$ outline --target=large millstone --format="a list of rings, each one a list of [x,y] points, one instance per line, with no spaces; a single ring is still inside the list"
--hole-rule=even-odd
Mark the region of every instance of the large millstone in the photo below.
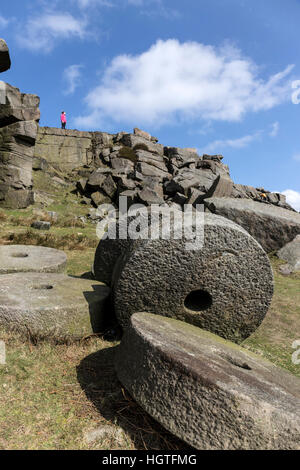
[[[131,245],[133,241],[131,237],[131,228],[135,230],[139,228],[141,232],[145,231],[146,226],[150,227],[151,223],[163,222],[162,215],[167,216],[172,218],[174,213],[178,213],[179,210],[161,207],[153,205],[152,207],[141,207],[137,211],[134,207],[130,208],[126,217],[120,216],[117,220],[113,219],[108,223],[108,229],[103,233],[96,250],[93,264],[92,271],[96,279],[111,286],[114,268],[118,259]]]
[[[9,245],[7,246],[0,246],[0,274],[5,274],[21,272],[37,272],[58,273],[64,271],[66,266],[67,258],[66,254],[63,251],[51,248],[41,246],[21,245]]]
[[[236,342],[240,342],[256,330],[267,313],[273,295],[273,275],[269,260],[263,249],[243,228],[224,218],[210,214],[205,214],[203,246],[193,250],[187,249],[186,239],[176,240],[141,240],[132,244],[125,254],[121,257],[115,270],[113,295],[116,314],[121,325],[126,328],[129,323],[130,316],[137,311],[146,311],[182,320],[200,327]]]
[[[107,300],[110,292],[109,288],[98,282],[86,279],[69,277],[63,274],[25,273],[1,275],[0,292],[0,326],[9,330],[15,330],[27,337],[29,336],[36,339],[50,339],[61,342],[77,340],[103,330],[105,311],[108,307]]]
[[[300,449],[300,380],[258,356],[236,345],[205,331],[182,322],[155,315],[144,313],[136,313],[131,318],[131,327],[126,332],[116,356],[116,368],[119,379],[138,403],[155,419],[171,432],[197,449]]]
[[[4,39],[0,39],[0,73],[5,71],[9,69],[11,65],[10,55],[9,54],[9,50],[5,40]]]

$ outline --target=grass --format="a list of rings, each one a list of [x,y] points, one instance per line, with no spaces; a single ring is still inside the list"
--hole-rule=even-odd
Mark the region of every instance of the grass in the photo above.
[[[300,377],[300,366],[292,363],[291,357],[294,351],[292,345],[295,340],[300,340],[300,272],[286,276],[280,273],[279,266],[285,263],[272,256],[271,260],[275,279],[275,292],[271,306],[268,313],[260,327],[243,344],[243,346],[265,357],[275,364],[287,369],[296,376]]]

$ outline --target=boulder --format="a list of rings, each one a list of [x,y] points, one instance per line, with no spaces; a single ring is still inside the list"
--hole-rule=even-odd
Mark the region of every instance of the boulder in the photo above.
[[[50,230],[51,226],[50,222],[46,221],[34,221],[33,223],[32,221],[31,227],[35,229],[42,230]]]
[[[140,149],[144,150],[163,156],[164,154],[164,149],[163,145],[155,143],[144,138],[136,135],[128,134],[124,134],[121,139],[121,141],[124,145],[132,148],[135,150]]]
[[[164,203],[164,199],[157,194],[157,192],[152,189],[148,188],[144,188],[138,192],[138,197],[141,203],[144,204],[148,205],[155,204],[160,204]]]
[[[260,245],[241,227],[222,217],[195,212],[194,221],[189,223],[184,216],[184,234],[182,228],[182,224],[177,211],[175,222],[180,229],[169,236],[167,231],[163,237],[159,235],[156,239],[145,238],[142,233],[140,239],[132,242],[118,262],[118,269],[115,269],[113,299],[116,315],[122,327],[128,327],[131,315],[137,311],[146,311],[183,320],[235,342],[241,342],[257,329],[267,313],[273,294],[273,275],[268,257]],[[167,229],[167,223],[162,228]]]
[[[145,313],[135,313],[131,319],[131,326],[125,333],[115,358],[115,366],[118,378],[134,399],[157,421],[173,434],[195,448],[201,450],[295,450],[300,448],[299,438],[300,432],[300,379],[245,349],[205,331],[182,322],[156,315]]]
[[[107,316],[107,301],[110,289],[93,280],[69,277],[64,274],[27,273],[25,277],[23,273],[1,275],[0,294],[0,326],[8,330],[18,331],[26,338],[47,339],[59,342],[69,342],[78,340],[90,335],[103,331],[105,313]]]
[[[21,272],[33,272],[56,273],[64,272],[66,266],[67,258],[66,254],[62,251],[47,247],[26,245],[5,245],[0,247],[0,275]]]
[[[7,71],[11,67],[11,63],[9,51],[8,47],[5,40],[4,39],[0,39],[0,73]]]
[[[249,199],[221,198],[207,198],[204,202],[208,210],[213,213],[227,218],[242,226],[246,230],[261,244],[264,249],[268,253],[281,248],[287,243],[293,240],[300,232],[300,214],[298,213],[269,204],[257,202]]]
[[[5,96],[5,103],[1,104],[0,109],[0,121],[1,127],[20,121],[39,121],[40,117],[40,113],[39,108],[40,99],[37,95],[21,93],[19,89],[10,85],[11,84],[3,83]]]
[[[277,252],[277,256],[281,259],[287,261],[289,267],[292,273],[293,272],[300,271],[300,235],[297,235],[294,240],[288,243],[282,248]]]
[[[208,191],[205,195],[205,198],[216,197],[231,197],[232,192],[233,188],[233,183],[232,181],[229,177],[225,176],[218,175],[217,177]]]
[[[133,131],[134,131],[134,135],[137,136],[141,137],[146,140],[151,141],[151,135],[149,133],[138,128],[134,128]]]

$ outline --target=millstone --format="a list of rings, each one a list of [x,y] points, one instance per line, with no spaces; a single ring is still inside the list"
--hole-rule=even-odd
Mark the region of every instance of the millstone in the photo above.
[[[108,307],[106,302],[111,290],[106,286],[95,281],[81,278],[73,278],[63,274],[27,273],[18,273],[16,274],[5,274],[1,275],[0,292],[0,325],[6,329],[18,331],[28,337],[28,335],[34,338],[41,339],[47,338],[62,342],[78,340],[91,334],[103,331],[104,320]]]
[[[200,327],[236,342],[240,342],[256,330],[267,313],[273,295],[273,275],[269,260],[263,249],[246,231],[236,224],[224,218],[210,214],[204,214],[205,218],[203,248],[187,250],[186,239],[156,240],[141,240],[134,243],[120,259],[114,275],[113,301],[117,317],[121,325],[126,328],[130,317],[135,311],[146,311],[182,320]]]
[[[21,245],[6,245],[4,246],[0,246],[0,274],[22,272],[45,272],[52,273],[64,271],[67,260],[66,254],[62,251],[51,248],[41,246]]]
[[[133,209],[129,210],[127,218],[121,217],[117,221],[111,220],[108,225],[108,231],[115,223],[115,230],[116,238],[107,237],[107,233],[103,233],[103,236],[100,240],[96,250],[92,269],[95,279],[108,285],[111,285],[114,268],[118,259],[131,245],[133,240],[129,237],[123,239],[119,237],[122,230],[126,232],[131,223],[136,221],[137,225],[141,220],[141,229],[143,225],[142,219],[150,226],[151,218],[151,214],[157,214],[155,218],[159,216],[159,214],[168,214],[179,211],[172,209],[152,205],[151,208],[142,206],[136,217]]]
[[[245,349],[198,328],[173,319],[145,313],[136,313],[131,318],[131,326],[126,332],[116,355],[115,366],[119,379],[136,401],[155,419],[176,436],[198,449],[300,449],[300,380],[287,372]]]

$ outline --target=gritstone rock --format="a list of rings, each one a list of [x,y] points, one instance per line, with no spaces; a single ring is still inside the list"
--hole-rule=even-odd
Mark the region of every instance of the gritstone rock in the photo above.
[[[296,235],[300,234],[300,214],[296,212],[272,205],[254,201],[249,199],[237,199],[236,198],[213,198],[205,199],[204,203],[210,212],[220,215],[229,219],[244,227],[262,246],[267,253],[279,249],[289,242],[294,239]]]
[[[135,313],[131,319],[131,326],[126,332],[117,353],[115,363],[119,379],[136,401],[155,419],[173,434],[198,449],[300,449],[300,380],[287,372],[246,350],[203,330],[179,321],[145,313]]]
[[[15,330],[25,335],[38,339],[48,338],[58,341],[74,341],[95,333],[101,332],[103,328],[106,305],[106,301],[110,292],[109,288],[94,281],[86,279],[69,277],[63,274],[27,273],[28,274],[19,273],[15,274],[1,274],[0,293],[0,325],[6,329]]]
[[[126,328],[129,323],[130,316],[137,311],[146,311],[171,317],[191,323],[235,342],[240,342],[257,329],[267,313],[273,295],[273,275],[268,257],[260,245],[243,228],[224,218],[210,214],[201,214],[204,218],[204,239],[202,243],[188,241],[185,237],[179,239],[139,240],[130,244],[118,263],[118,269],[115,270],[113,282],[114,287],[113,294],[115,311],[120,324]],[[200,219],[201,227],[198,233],[201,234],[202,219]]]
[[[4,274],[20,272],[39,272],[56,273],[63,272],[65,268],[67,260],[66,254],[62,251],[51,248],[41,246],[21,245],[6,245],[4,246],[0,246],[0,274]]]
[[[133,239],[127,236],[128,230],[131,226],[134,230],[136,228],[142,232],[146,223],[149,227],[151,223],[151,213],[153,221],[157,222],[161,214],[167,214],[171,216],[171,213],[178,212],[178,209],[172,209],[154,206],[148,208],[142,207],[137,212],[133,206],[128,213],[128,217],[125,218],[121,216],[116,221],[113,217],[109,222],[107,232],[103,231],[102,238],[100,233],[97,234],[101,237],[96,251],[92,271],[96,279],[109,285],[111,285],[113,270],[118,259],[132,243]]]
[[[5,40],[4,39],[0,39],[0,73],[10,69],[11,63],[8,46],[7,45]]]
[[[293,241],[285,245],[282,249],[278,251],[277,256],[281,259],[287,261],[288,265],[291,269],[291,271],[300,271],[300,235],[298,235]]]

